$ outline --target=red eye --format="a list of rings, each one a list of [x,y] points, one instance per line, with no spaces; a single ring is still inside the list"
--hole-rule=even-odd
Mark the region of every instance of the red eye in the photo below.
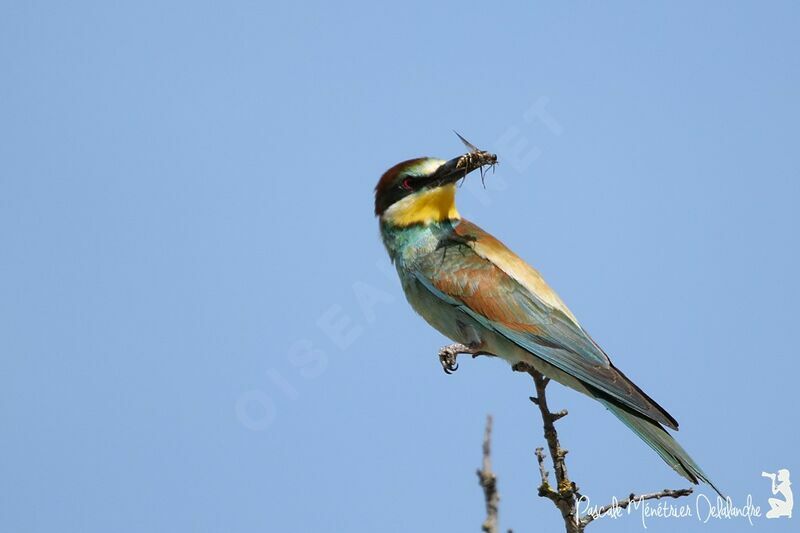
[[[412,187],[410,183],[410,178],[405,178],[402,182],[401,187],[405,190],[412,190]]]

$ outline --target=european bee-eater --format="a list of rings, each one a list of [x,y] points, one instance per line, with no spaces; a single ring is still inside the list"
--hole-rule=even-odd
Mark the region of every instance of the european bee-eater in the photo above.
[[[382,239],[399,275],[408,302],[429,324],[454,341],[468,347],[470,352],[499,356],[511,364],[525,363],[551,379],[598,400],[660,455],[667,464],[693,483],[706,482],[717,490],[702,470],[662,426],[677,430],[678,422],[612,364],[608,356],[588,334],[555,292],[549,287],[540,274],[494,237],[460,216],[455,204],[456,182],[475,169],[496,163],[496,156],[476,150],[448,161],[426,157],[401,162],[384,173],[375,188],[375,215],[379,217]]]

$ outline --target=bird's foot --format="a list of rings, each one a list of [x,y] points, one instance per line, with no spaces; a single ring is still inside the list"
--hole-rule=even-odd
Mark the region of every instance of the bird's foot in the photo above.
[[[454,343],[440,348],[439,353],[440,362],[446,374],[451,374],[458,369],[457,358],[458,354],[469,354],[474,358],[480,355],[493,356],[493,354],[481,350],[478,343],[472,346],[459,343]]]
[[[464,353],[471,353],[472,349],[464,344],[458,343],[454,343],[440,348],[439,353],[439,359],[443,369],[446,374],[451,374],[458,369],[457,358],[458,355]]]

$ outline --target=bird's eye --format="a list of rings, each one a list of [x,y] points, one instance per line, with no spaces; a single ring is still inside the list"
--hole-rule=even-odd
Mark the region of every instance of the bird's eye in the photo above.
[[[413,189],[410,178],[406,178],[402,181],[401,188],[408,191],[409,191]]]

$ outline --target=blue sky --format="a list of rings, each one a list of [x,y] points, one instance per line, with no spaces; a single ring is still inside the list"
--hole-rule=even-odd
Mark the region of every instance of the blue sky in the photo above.
[[[800,9],[792,2],[637,3],[451,2],[309,3],[209,2],[6,2],[0,9],[0,381],[0,530],[17,532],[196,531],[478,531],[484,510],[475,475],[485,414],[495,416],[494,460],[501,496],[501,525],[517,532],[560,529],[560,518],[550,503],[537,497],[534,448],[544,443],[528,380],[494,360],[465,361],[453,376],[442,374],[435,352],[446,340],[416,317],[405,302],[381,245],[372,211],[372,187],[386,167],[414,156],[453,157],[463,150],[451,129],[499,155],[501,163],[483,190],[474,178],[460,192],[459,210],[537,266],[617,365],[680,420],[679,440],[738,505],[749,495],[765,510],[770,485],[759,473],[787,467],[800,476],[796,409],[799,192]],[[686,484],[599,405],[554,385],[550,404],[572,412],[559,426],[572,475],[594,502],[613,496]],[[705,525],[695,520],[649,520],[648,531],[789,531],[790,520],[713,520]],[[640,519],[595,522],[589,531],[642,531]]]

